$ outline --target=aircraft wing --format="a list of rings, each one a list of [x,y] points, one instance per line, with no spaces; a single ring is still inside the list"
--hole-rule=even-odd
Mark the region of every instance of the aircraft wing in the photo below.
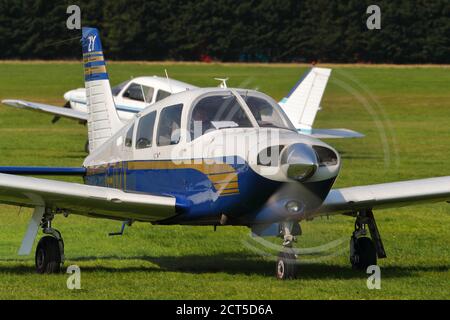
[[[331,190],[318,213],[318,215],[340,214],[349,213],[364,209],[380,209],[401,207],[428,202],[450,202],[450,176],[445,177],[389,183],[365,186],[336,189]]]
[[[59,117],[63,117],[83,121],[88,121],[88,114],[74,110],[70,108],[65,108],[44,104],[31,102],[20,100],[3,100],[2,102],[3,104],[17,108],[33,110],[36,111],[51,114]]]
[[[81,184],[28,177],[5,174],[0,174],[0,203],[18,206],[33,207],[43,207],[62,210],[70,213],[121,220],[133,219],[139,221],[156,221],[165,219],[175,215],[175,209],[176,199],[172,197],[158,196],[143,194],[128,193],[117,189],[85,185]]]
[[[327,139],[348,138],[360,138],[364,137],[364,135],[358,132],[348,129],[313,129],[309,131],[299,130],[300,133],[303,134],[311,136],[315,138],[322,139]]]

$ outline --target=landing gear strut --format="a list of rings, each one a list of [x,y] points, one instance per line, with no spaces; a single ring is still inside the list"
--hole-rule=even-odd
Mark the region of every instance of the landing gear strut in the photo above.
[[[354,231],[350,241],[350,261],[354,269],[362,270],[366,270],[369,266],[377,264],[377,256],[379,259],[386,258],[386,254],[384,248],[375,220],[372,210],[361,210],[357,215],[355,225],[355,231]],[[367,231],[366,227],[368,227],[371,237],[372,238],[367,237]]]
[[[61,234],[58,230],[52,228],[51,223],[54,217],[54,214],[50,212],[46,212],[42,220],[41,225],[43,233],[47,235],[40,239],[36,249],[35,260],[36,269],[37,273],[44,274],[59,273],[64,260],[64,243]]]
[[[297,257],[293,248],[293,244],[296,240],[295,235],[300,235],[301,233],[300,227],[298,223],[289,222],[285,222],[280,225],[280,234],[283,238],[283,250],[278,255],[276,267],[276,278],[282,280],[293,279],[296,277],[297,267]]]

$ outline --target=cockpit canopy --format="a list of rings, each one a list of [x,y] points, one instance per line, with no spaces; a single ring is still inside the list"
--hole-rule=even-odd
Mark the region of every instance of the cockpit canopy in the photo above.
[[[153,146],[166,146],[178,144],[182,138],[186,142],[195,140],[203,135],[213,131],[234,128],[276,128],[297,131],[276,102],[269,97],[259,92],[242,90],[199,89],[198,93],[186,92],[171,97],[152,106],[140,116],[124,135],[125,148],[147,149]]]
[[[230,91],[219,93],[212,93],[208,95],[200,97],[193,105],[189,122],[191,140],[194,140],[202,135],[211,131],[229,128],[250,128],[255,127],[278,128],[292,130],[296,130],[281,109],[274,101],[265,95],[252,91],[237,91],[237,95]]]

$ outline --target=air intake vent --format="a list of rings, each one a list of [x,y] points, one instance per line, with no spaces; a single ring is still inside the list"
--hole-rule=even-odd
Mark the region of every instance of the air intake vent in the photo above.
[[[317,155],[319,161],[319,165],[322,167],[327,166],[333,166],[337,164],[338,164],[338,157],[334,151],[328,148],[320,146],[312,146],[315,151]]]

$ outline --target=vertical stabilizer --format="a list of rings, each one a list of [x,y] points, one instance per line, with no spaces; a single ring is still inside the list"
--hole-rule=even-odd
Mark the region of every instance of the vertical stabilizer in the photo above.
[[[317,113],[320,108],[320,104],[329,78],[331,73],[331,69],[314,67],[310,69],[294,87],[288,95],[280,103],[283,109],[297,129],[306,132],[311,131]]]
[[[99,147],[123,126],[117,114],[112,94],[101,43],[99,34],[97,29],[93,28],[82,28],[82,44],[85,84],[87,98],[88,116],[88,125],[89,151],[91,152]]]

